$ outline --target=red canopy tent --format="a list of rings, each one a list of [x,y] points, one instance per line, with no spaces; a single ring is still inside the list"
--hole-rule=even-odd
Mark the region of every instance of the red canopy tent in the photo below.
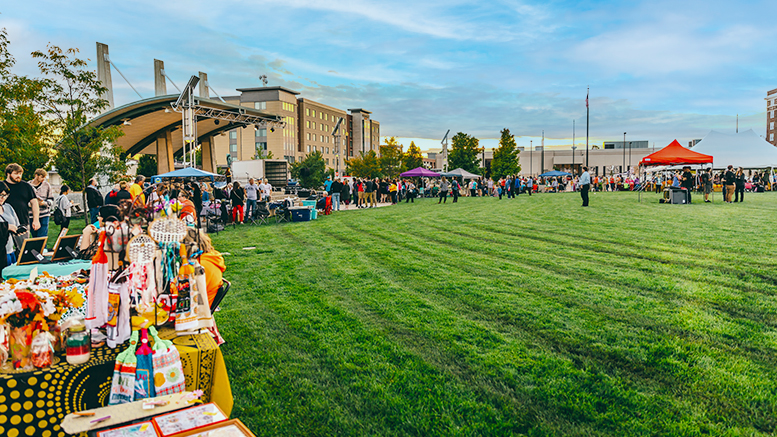
[[[699,153],[686,148],[679,144],[678,140],[674,140],[671,144],[645,157],[640,161],[640,165],[648,166],[657,165],[701,164],[714,162],[712,156]]]

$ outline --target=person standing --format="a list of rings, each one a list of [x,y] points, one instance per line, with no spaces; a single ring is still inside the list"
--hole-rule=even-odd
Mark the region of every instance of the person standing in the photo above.
[[[690,170],[690,166],[683,167],[681,187],[686,191],[686,195],[688,204],[692,203],[691,200],[691,195],[694,185],[694,178]]]
[[[87,206],[89,211],[90,219],[90,223],[94,224],[98,219],[99,208],[103,206],[103,198],[101,194],[97,188],[97,182],[95,178],[90,179],[85,191],[86,191],[87,201]]]
[[[507,176],[505,183],[505,187],[506,191],[507,199],[513,198],[514,193],[513,188],[513,176]]]
[[[246,206],[245,214],[252,218],[252,214],[256,213],[257,206],[257,202],[261,194],[259,189],[264,185],[257,185],[254,179],[250,178],[247,185],[245,186]]]
[[[713,186],[710,173],[712,169],[708,169],[701,174],[701,180],[703,188],[704,196],[704,203],[710,203],[709,196],[712,191]]]
[[[341,181],[341,187],[340,196],[341,200],[344,204],[346,209],[350,203],[351,195],[351,187],[348,180],[346,179]]]
[[[744,202],[744,196],[746,180],[744,172],[742,167],[739,167],[735,174],[735,197],[734,202]]]
[[[583,173],[580,178],[578,182],[580,189],[581,196],[582,200],[582,207],[589,207],[589,193],[591,182],[590,174],[588,172],[588,167],[583,166]]]
[[[0,273],[4,267],[14,264],[17,260],[14,245],[15,245],[13,236],[16,234],[19,226],[19,221],[17,216],[13,207],[5,203],[9,196],[10,190],[8,186],[5,182],[0,181]]]
[[[23,169],[19,164],[11,163],[6,168],[6,183],[9,188],[9,195],[5,202],[15,210],[19,223],[19,227],[27,231],[15,235],[19,248],[23,240],[29,237],[30,233],[29,225],[34,232],[40,229],[39,212],[39,203],[32,186],[28,183],[22,180],[23,173]],[[32,212],[32,220],[30,220],[30,212]]]
[[[332,210],[339,211],[340,209],[340,197],[342,188],[342,184],[339,178],[335,178],[335,179],[330,185],[330,193],[332,200]]]
[[[145,176],[141,175],[137,175],[135,179],[134,184],[131,186],[129,191],[133,202],[135,204],[136,198],[141,197],[137,204],[145,205],[146,201],[144,194],[143,184],[145,180]]]
[[[456,178],[452,178],[450,182],[450,188],[451,194],[453,198],[453,202],[451,203],[457,203],[460,193],[461,187],[457,179]]]
[[[521,193],[521,179],[518,175],[514,175],[514,185],[513,190],[516,197],[520,195]]]
[[[414,199],[416,195],[415,190],[417,189],[412,181],[407,181],[406,184],[406,192],[407,190],[405,203],[411,202],[414,203]]]
[[[534,182],[532,177],[530,176],[529,176],[526,183],[528,190],[529,196],[531,196],[532,195],[533,187]]]
[[[29,183],[35,192],[39,206],[39,213],[40,229],[31,232],[31,236],[35,238],[48,236],[48,232],[50,216],[50,208],[48,202],[54,198],[52,189],[50,184],[46,181],[47,173],[44,169],[40,168],[35,170],[33,180],[29,181]]]
[[[245,192],[243,188],[241,188],[239,182],[235,180],[230,194],[230,198],[233,210],[232,211],[232,218],[233,222],[239,223],[243,223],[244,219],[244,212]]]
[[[379,185],[379,178],[368,180],[367,189],[368,187],[369,191],[367,191],[371,209],[377,207],[377,193]]]
[[[733,165],[728,165],[727,169],[724,175],[724,182],[726,191],[725,194],[725,199],[726,203],[732,203],[732,198],[734,194],[735,188],[736,175],[733,170]]]
[[[440,183],[440,188],[438,204],[443,203],[447,203],[447,196],[449,187],[449,183],[445,177],[443,176]]]
[[[65,184],[61,186],[60,193],[58,197],[55,202],[55,208],[59,209],[62,213],[63,219],[62,223],[60,225],[60,230],[69,228],[71,213],[72,203],[68,197],[68,195],[70,192],[69,186]]]
[[[504,177],[501,177],[498,183],[498,188],[497,186],[499,196],[499,200],[501,200],[503,195],[505,191],[505,184],[506,182]]]
[[[355,201],[357,208],[363,208],[365,203],[365,181],[360,179],[355,182],[355,189],[354,193],[357,197]]]

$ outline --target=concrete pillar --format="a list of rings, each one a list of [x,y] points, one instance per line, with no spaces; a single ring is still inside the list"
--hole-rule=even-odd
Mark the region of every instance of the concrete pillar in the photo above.
[[[154,59],[154,74],[155,92],[155,96],[163,96],[167,94],[166,87],[166,79],[164,75],[164,62],[160,60]]]
[[[101,97],[109,102],[106,111],[114,108],[114,102],[112,86],[111,72],[111,68],[109,54],[108,45],[98,42],[96,43],[97,51],[97,71],[98,79],[107,90]]]
[[[156,142],[157,148],[156,155],[157,153],[158,174],[161,174],[173,171],[174,169],[173,143],[172,138],[172,131],[168,131],[159,135]]]
[[[208,83],[207,73],[201,72],[199,72],[199,79],[200,77],[199,86],[199,96],[202,98],[209,98],[209,94]]]
[[[209,137],[203,139],[201,143],[200,142],[202,161],[202,169],[209,172],[216,173],[215,147],[214,144],[213,137],[209,136]]]

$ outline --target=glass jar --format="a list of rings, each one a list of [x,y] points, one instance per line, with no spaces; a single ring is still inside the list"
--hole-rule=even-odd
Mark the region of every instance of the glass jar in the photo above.
[[[89,332],[86,329],[84,325],[75,325],[70,328],[66,343],[67,362],[72,365],[78,365],[83,364],[89,361],[91,353],[91,340]]]

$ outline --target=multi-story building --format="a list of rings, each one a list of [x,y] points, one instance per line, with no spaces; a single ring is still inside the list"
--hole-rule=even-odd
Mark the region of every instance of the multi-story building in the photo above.
[[[777,129],[775,129],[775,121],[777,121],[777,88],[767,92],[767,96],[765,99],[767,103],[766,137],[767,141],[771,143],[772,145],[777,146]]]
[[[216,161],[218,166],[227,165],[227,154],[234,160],[245,160],[256,159],[270,156],[275,159],[284,159],[291,163],[304,159],[307,154],[318,151],[322,153],[327,167],[342,173],[345,167],[345,160],[362,152],[373,150],[378,154],[380,141],[380,124],[371,118],[371,112],[361,109],[351,109],[347,111],[329,106],[300,96],[298,92],[282,87],[237,88],[241,95],[224,97],[225,102],[257,109],[282,116],[285,123],[285,128],[269,128],[252,126],[238,127],[214,138]],[[335,133],[335,128],[341,118],[339,129]]]

